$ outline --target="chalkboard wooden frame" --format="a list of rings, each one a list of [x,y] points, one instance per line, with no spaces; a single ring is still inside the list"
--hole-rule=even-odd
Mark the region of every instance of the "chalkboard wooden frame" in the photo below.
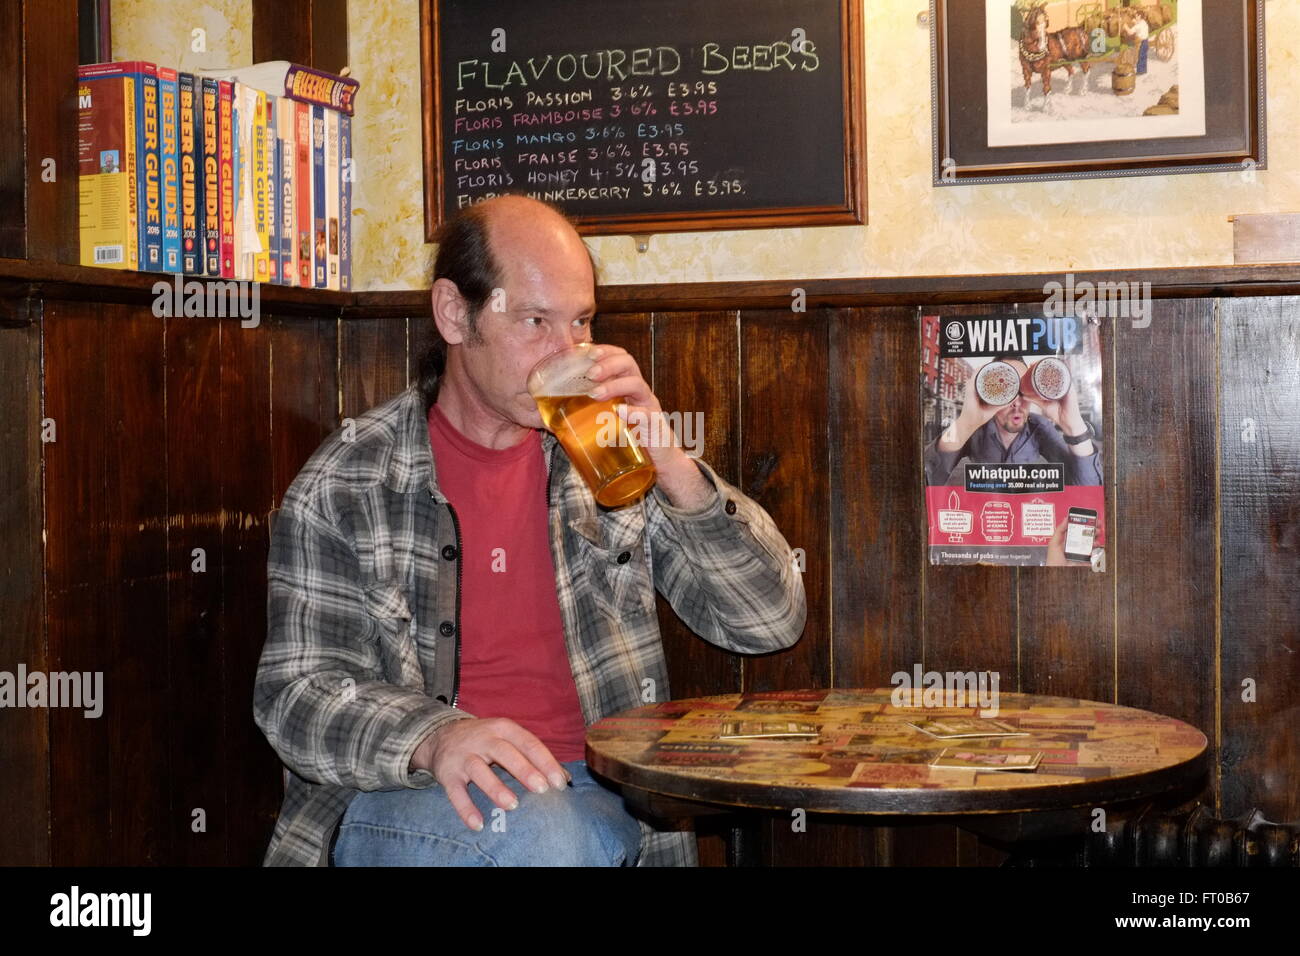
[[[685,214],[678,212],[571,216],[579,232],[586,235],[647,233],[867,224],[866,154],[865,150],[864,33],[861,0],[840,0],[840,48],[842,69],[840,104],[844,150],[842,159],[845,194],[841,203],[831,206],[777,206],[749,209],[701,209]],[[453,210],[447,210],[442,191],[444,144],[442,120],[445,102],[441,87],[440,0],[421,0],[421,63],[425,238],[432,243],[438,227]],[[569,22],[579,24],[585,20],[581,15],[573,15]]]

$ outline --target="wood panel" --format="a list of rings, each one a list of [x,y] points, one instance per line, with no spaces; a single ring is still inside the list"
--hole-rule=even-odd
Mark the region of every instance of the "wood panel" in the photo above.
[[[1027,692],[1114,702],[1115,616],[1115,568],[1099,574],[1084,565],[1072,568],[1022,568],[1017,571],[1017,643],[1019,688]],[[1100,402],[1101,427],[1100,444],[1105,496],[1106,542],[1115,542],[1115,434],[1117,384],[1114,380],[1114,323],[1108,319],[1096,326],[1099,336],[1103,393]],[[1018,309],[1025,314],[1042,314],[1042,305],[1027,304]],[[1108,543],[1107,555],[1114,554]]]
[[[50,671],[87,670],[104,672],[105,694],[114,695],[118,649],[112,638],[116,626],[105,570],[112,528],[106,474],[109,427],[107,326],[102,308],[46,302],[43,320],[43,350],[45,358],[45,417],[53,422],[55,440],[44,445],[46,536],[45,569]],[[111,722],[114,711],[107,708],[101,717],[87,720],[80,711],[49,710],[51,856],[54,866],[120,864],[112,838],[114,752]]]
[[[829,636],[834,659],[833,687],[886,687],[895,671],[911,671],[913,662],[922,660],[922,591],[918,563],[925,559],[921,452],[915,440],[900,441],[900,435],[919,435],[919,408],[916,400],[919,341],[915,308],[839,309],[830,313],[828,416],[830,433],[829,492],[833,510],[830,526],[832,574]],[[860,865],[884,865],[892,852],[893,828],[837,825],[829,828],[820,820],[818,830],[833,834],[837,843],[848,846]],[[828,859],[844,860],[844,853],[832,845],[824,848]]]
[[[1130,321],[1116,320],[1115,333],[1117,426],[1116,451],[1116,548],[1109,549],[1116,590],[1115,702],[1183,719],[1214,737],[1216,547],[1215,512],[1216,361],[1215,303],[1206,299],[1155,303],[1149,328],[1133,328]]]
[[[220,324],[216,320],[166,319],[166,374],[168,550],[167,634],[170,653],[169,715],[172,810],[169,820],[173,850],[172,864],[215,865],[225,863],[229,794],[232,755],[227,751],[224,729],[227,653],[222,637],[222,476],[226,466],[220,442],[221,386]]]
[[[0,142],[7,144],[7,148],[0,152],[0,257],[20,258],[26,256],[26,209],[25,194],[26,140],[23,122],[25,82],[23,48],[23,3],[12,2],[0,4],[0,75],[10,78],[11,88],[10,94],[0,98]]]
[[[106,327],[105,448],[106,519],[109,526],[103,590],[114,664],[104,677],[105,719],[109,721],[112,764],[110,775],[113,859],[132,865],[163,863],[170,858],[171,773],[167,745],[167,716],[156,703],[167,698],[168,678],[166,548],[166,442],[163,321],[139,306],[105,305],[100,316]]]
[[[26,255],[30,259],[75,264],[79,257],[77,202],[78,160],[77,108],[78,22],[77,0],[30,1],[23,4],[25,117],[26,141],[27,234]]]
[[[342,417],[353,417],[396,396],[407,386],[407,320],[403,318],[380,318],[343,323],[339,331],[339,368]]]
[[[743,659],[742,691],[826,686],[833,680],[832,648],[825,638],[830,618],[830,506],[828,471],[830,456],[825,416],[828,369],[829,327],[825,311],[797,312],[785,310],[740,313],[740,490],[766,509],[792,548],[804,549],[805,563],[803,575],[808,611],[804,635],[794,647],[778,653]],[[770,865],[800,865],[815,860],[841,837],[838,824],[813,824],[797,832],[791,815],[770,816],[763,831],[763,856]]]
[[[12,318],[16,324],[0,326],[0,466],[0,571],[0,670],[15,674],[20,663],[32,671],[48,671],[45,629],[45,603],[42,563],[41,399],[40,302],[0,301],[0,319]],[[8,710],[3,717],[4,729],[0,736],[0,815],[7,823],[0,830],[0,865],[48,865],[50,861],[49,826],[50,798],[48,770],[45,757],[49,744],[48,712],[40,709]],[[19,312],[31,320],[18,323]]]
[[[272,486],[275,505],[278,509],[285,492],[309,457],[338,426],[337,322],[333,319],[301,320],[272,317],[268,321],[271,338],[271,394]]]
[[[224,464],[218,476],[222,486],[221,558],[223,611],[219,636],[226,653],[224,722],[231,774],[228,819],[214,821],[209,814],[209,827],[226,833],[228,863],[253,866],[262,860],[283,795],[281,763],[253,719],[252,706],[255,673],[265,638],[266,604],[266,563],[269,541],[269,517],[274,505],[271,462],[270,332],[265,323],[250,329],[233,319],[220,321],[220,391],[218,435]]]
[[[1300,622],[1300,417],[1300,299],[1240,299],[1221,303],[1220,361],[1222,414],[1220,431],[1221,547],[1221,723],[1220,782],[1222,815],[1235,816],[1258,806],[1271,821],[1300,821]],[[1244,699],[1247,679],[1256,685],[1253,703]]]

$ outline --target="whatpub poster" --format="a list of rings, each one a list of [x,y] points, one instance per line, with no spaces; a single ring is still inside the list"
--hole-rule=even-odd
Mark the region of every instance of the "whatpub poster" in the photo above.
[[[1028,315],[922,316],[921,355],[923,457],[930,563],[1070,567],[1104,571],[1105,534],[1102,364],[1098,320],[1072,316],[1053,317]]]

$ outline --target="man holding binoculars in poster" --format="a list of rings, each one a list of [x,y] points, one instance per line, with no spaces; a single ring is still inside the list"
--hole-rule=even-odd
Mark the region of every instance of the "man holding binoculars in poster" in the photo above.
[[[601,452],[545,432],[540,404],[558,433],[556,391],[530,372],[548,355],[590,341],[595,307],[593,265],[584,243],[558,210],[522,196],[502,196],[463,211],[440,230],[431,305],[442,343],[422,361],[419,382],[326,441],[295,479],[276,518],[269,560],[269,629],[255,687],[255,717],[292,775],[266,861],[267,865],[693,865],[696,861],[693,833],[657,830],[627,813],[620,797],[590,776],[583,761],[585,727],[606,715],[669,698],[654,598],[657,589],[696,635],[739,654],[769,652],[792,646],[804,628],[807,600],[789,546],[763,509],[671,441],[631,450],[641,472],[653,465],[654,487],[615,509],[601,508]],[[644,427],[661,407],[631,355],[617,346],[579,347],[587,397],[626,400],[627,423]],[[591,412],[585,399],[567,406],[570,419]]]

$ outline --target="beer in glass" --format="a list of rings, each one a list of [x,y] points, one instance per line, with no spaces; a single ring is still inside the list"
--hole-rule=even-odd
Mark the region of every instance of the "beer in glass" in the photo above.
[[[537,404],[544,424],[558,439],[572,462],[591,489],[597,502],[608,507],[618,506],[634,500],[648,490],[655,480],[654,467],[647,454],[633,439],[626,425],[618,415],[614,397],[596,401],[587,394],[599,384],[587,377],[587,371],[594,362],[591,356],[592,344],[583,342],[560,350],[542,359],[529,373],[527,387]]]

